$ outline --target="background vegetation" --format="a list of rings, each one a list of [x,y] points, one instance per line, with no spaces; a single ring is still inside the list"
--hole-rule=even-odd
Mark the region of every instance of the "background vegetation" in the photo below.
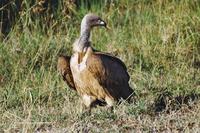
[[[36,3],[26,0],[22,0],[19,7],[14,1],[10,1],[9,6],[1,7],[0,10],[9,11],[13,10],[16,14],[10,23],[10,29],[3,35],[4,39],[0,42],[0,132],[44,132],[48,131],[57,132],[125,132],[135,131],[166,132],[182,131],[186,132],[191,131],[199,131],[200,127],[200,103],[199,99],[200,89],[200,0],[130,0],[102,1],[94,0],[89,3],[82,2],[77,4],[69,1],[61,1],[57,3],[44,4]],[[99,50],[109,52],[118,57],[125,62],[131,78],[130,83],[136,94],[134,103],[128,104],[125,102],[119,105],[115,106],[113,111],[109,111],[106,107],[100,107],[94,108],[90,114],[84,113],[81,109],[81,101],[78,95],[73,90],[69,89],[57,72],[56,67],[57,59],[60,54],[71,55],[72,43],[79,36],[80,24],[82,18],[87,12],[92,12],[101,16],[108,24],[111,30],[107,31],[104,29],[94,29],[92,36],[93,47]]]

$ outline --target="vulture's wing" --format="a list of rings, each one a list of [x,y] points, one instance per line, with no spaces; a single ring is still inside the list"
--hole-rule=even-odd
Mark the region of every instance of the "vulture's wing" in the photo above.
[[[94,54],[91,54],[87,60],[86,67],[87,65],[87,68],[93,75],[98,81],[100,85],[104,88],[106,92],[114,98],[118,100],[121,98],[126,99],[131,95],[132,95],[133,91],[130,87],[128,82],[130,78],[127,72],[127,69],[124,63],[119,59],[115,57],[105,53],[99,52],[94,52]]]
[[[73,79],[72,73],[70,67],[70,58],[72,57],[68,56],[60,56],[58,59],[57,68],[61,75],[62,75],[63,79],[68,85],[69,87],[75,90],[76,90]]]

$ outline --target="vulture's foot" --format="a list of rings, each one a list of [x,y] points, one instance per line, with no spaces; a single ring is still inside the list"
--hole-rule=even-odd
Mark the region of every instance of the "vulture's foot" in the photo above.
[[[86,108],[90,108],[94,105],[93,104],[96,100],[97,99],[93,96],[89,96],[91,95],[84,94],[82,97],[83,103],[86,107]]]
[[[107,97],[106,95],[105,100],[107,104],[107,107],[112,107],[113,106],[115,102],[114,99],[108,96]]]

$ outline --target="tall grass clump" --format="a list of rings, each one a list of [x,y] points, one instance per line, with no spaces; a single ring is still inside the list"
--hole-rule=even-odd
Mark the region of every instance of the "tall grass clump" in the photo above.
[[[43,13],[34,14],[33,9],[36,5],[27,0],[23,0],[20,12],[7,36],[0,43],[0,131],[5,132],[32,132],[36,131],[40,132],[44,131],[61,132],[119,132],[142,131],[162,132],[163,131],[198,131],[199,127],[200,111],[200,104],[198,100],[200,92],[200,0],[166,0],[162,1],[158,0],[140,0],[92,1],[89,3],[84,2],[76,4],[62,0],[55,4],[53,9],[49,7]],[[109,52],[118,57],[125,62],[130,76],[130,83],[136,94],[134,103],[129,104],[125,103],[115,106],[113,111],[108,111],[106,107],[98,107],[93,109],[90,115],[81,111],[81,101],[76,93],[68,88],[56,70],[57,57],[61,54],[72,55],[72,42],[79,36],[80,24],[82,17],[89,12],[93,12],[101,16],[107,23],[111,30],[107,31],[103,29],[94,29],[92,35],[92,46],[101,51]],[[155,111],[158,105],[160,112]]]

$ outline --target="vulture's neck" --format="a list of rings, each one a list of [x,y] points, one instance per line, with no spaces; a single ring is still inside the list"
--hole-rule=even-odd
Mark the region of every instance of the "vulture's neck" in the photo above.
[[[80,36],[78,40],[75,42],[73,47],[74,51],[75,52],[84,53],[86,49],[90,46],[90,33],[91,29],[90,26],[85,22],[87,21],[82,21],[81,26]]]
[[[83,25],[81,25],[80,39],[80,40],[83,45],[89,42],[90,40],[90,32],[91,28],[85,24]]]

